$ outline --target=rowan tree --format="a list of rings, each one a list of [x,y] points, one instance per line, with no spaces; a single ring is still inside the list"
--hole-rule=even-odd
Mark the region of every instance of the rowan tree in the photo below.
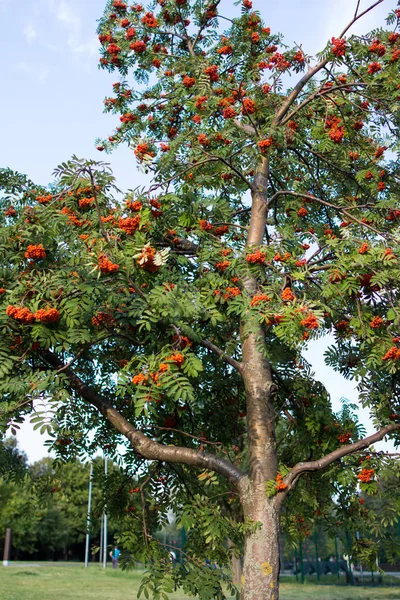
[[[373,519],[357,498],[358,484],[365,493],[373,493],[381,455],[364,450],[386,436],[398,441],[400,407],[398,398],[400,349],[399,312],[399,117],[400,9],[392,7],[387,27],[361,36],[351,34],[351,26],[384,0],[362,9],[357,1],[353,18],[314,60],[300,46],[290,49],[253,8],[251,0],[243,0],[234,19],[219,13],[219,0],[158,0],[147,7],[109,1],[99,25],[102,67],[118,76],[105,108],[119,116],[120,124],[108,139],[96,142],[99,150],[108,152],[121,143],[129,143],[140,167],[153,178],[148,188],[130,190],[122,200],[106,163],[73,159],[57,168],[55,185],[41,189],[19,174],[3,170],[2,262],[1,279],[2,375],[1,390],[6,420],[16,424],[39,402],[53,405],[55,413],[41,412],[42,427],[62,457],[103,447],[115,457],[122,435],[126,440],[125,462],[140,478],[137,512],[132,511],[132,531],[143,530],[142,556],[152,559],[153,571],[142,584],[157,597],[173,583],[202,598],[224,597],[225,572],[204,570],[203,559],[208,556],[223,564],[245,544],[241,596],[245,600],[278,599],[280,514],[293,535],[307,536],[308,523],[323,513],[328,520],[334,492],[349,522]],[[301,355],[308,342],[328,333],[333,337],[326,362],[343,375],[357,380],[361,405],[369,409],[377,431],[366,438],[348,405],[335,415],[328,394]],[[189,531],[185,565],[174,571],[165,560],[165,551],[151,533],[171,506]],[[127,531],[124,544],[139,553],[139,541]]]

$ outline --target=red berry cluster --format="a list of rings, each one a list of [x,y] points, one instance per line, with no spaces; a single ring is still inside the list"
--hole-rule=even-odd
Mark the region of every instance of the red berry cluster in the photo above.
[[[115,321],[114,317],[111,314],[100,311],[97,314],[92,317],[91,321],[94,326],[98,327],[105,326],[105,327],[113,325]]]
[[[383,361],[394,360],[399,360],[400,358],[400,349],[394,346],[388,350],[388,351],[382,358]]]
[[[315,315],[313,314],[312,314],[302,320],[300,324],[307,329],[312,330],[317,329],[319,328],[319,324]]]
[[[231,264],[230,261],[226,260],[218,262],[217,262],[215,266],[219,271],[224,272],[230,265]]]
[[[375,316],[371,321],[370,323],[370,327],[374,329],[377,329],[381,327],[384,323],[383,319],[379,316]]]
[[[251,301],[251,306],[253,307],[259,305],[260,303],[267,302],[271,301],[271,297],[270,297],[266,294],[258,294],[254,296]]]
[[[46,252],[42,244],[38,244],[40,245],[28,245],[28,247],[24,255],[27,258],[35,260],[38,260],[46,258]]]
[[[137,216],[133,217],[119,218],[118,223],[119,228],[122,229],[125,233],[129,235],[133,235],[135,231],[139,228],[140,224],[140,216]]]
[[[266,151],[272,144],[273,142],[272,138],[267,138],[267,139],[259,141],[257,144],[260,149],[262,153]]]
[[[254,252],[246,255],[246,261],[251,264],[264,264],[266,259],[266,257],[265,253],[261,252],[259,249]]]
[[[37,196],[36,199],[40,204],[47,204],[52,200],[53,196],[50,194],[46,195]]]
[[[9,305],[6,309],[6,314],[10,317],[24,324],[29,324],[35,322],[35,317],[33,313],[26,307],[22,308],[14,307],[16,306]]]
[[[99,268],[102,273],[111,273],[115,272],[119,270],[119,265],[112,262],[109,258],[104,255],[101,255],[98,260],[98,264]]]
[[[357,476],[360,481],[365,483],[370,482],[373,477],[375,473],[374,469],[362,469],[362,470]]]
[[[47,323],[53,323],[59,321],[61,314],[57,309],[53,308],[49,308],[47,309],[39,309],[34,315],[36,320],[40,322]]]
[[[332,52],[335,56],[339,57],[343,57],[345,55],[346,51],[346,40],[342,38],[340,39],[333,37],[332,38]]]
[[[297,298],[289,287],[283,290],[281,294],[281,297],[284,302],[290,302],[295,300]]]

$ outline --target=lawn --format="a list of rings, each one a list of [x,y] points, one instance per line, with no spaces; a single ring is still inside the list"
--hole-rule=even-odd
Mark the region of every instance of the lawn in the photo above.
[[[124,573],[120,570],[114,571],[110,568],[104,570],[98,565],[91,565],[87,570],[81,565],[54,563],[35,566],[28,564],[19,566],[0,567],[0,600],[88,600],[92,599],[101,600],[135,600],[141,574],[137,572]],[[327,585],[305,584],[282,582],[280,600],[309,600],[313,599],[322,600],[377,600],[381,599],[400,600],[400,579],[398,587],[374,588],[367,588]],[[171,596],[171,600],[188,600],[184,595],[177,593]]]

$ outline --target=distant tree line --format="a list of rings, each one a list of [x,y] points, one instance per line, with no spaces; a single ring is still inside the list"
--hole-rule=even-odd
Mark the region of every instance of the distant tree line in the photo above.
[[[87,527],[87,510],[90,464],[77,459],[67,463],[62,463],[47,457],[29,465],[25,454],[20,452],[14,439],[8,439],[1,445],[0,454],[0,546],[4,544],[6,527],[12,528],[12,559],[57,560],[83,560]],[[109,463],[109,479],[107,487],[104,480],[103,462],[100,457],[94,460],[91,526],[91,548],[99,547],[101,522],[104,505],[108,497],[122,494],[117,483],[124,480],[124,487],[131,489],[131,481],[113,464]],[[108,539],[111,544],[117,532],[119,520],[110,515],[108,522]]]

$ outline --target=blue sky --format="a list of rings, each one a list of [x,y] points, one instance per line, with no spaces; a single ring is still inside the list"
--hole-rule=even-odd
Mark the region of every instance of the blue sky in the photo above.
[[[6,166],[27,174],[37,184],[48,184],[54,167],[74,154],[80,157],[109,160],[122,190],[146,184],[146,177],[137,171],[133,153],[126,148],[120,148],[107,158],[94,149],[94,138],[107,136],[118,123],[117,116],[103,114],[103,98],[111,93],[111,85],[118,77],[97,69],[99,45],[96,34],[96,21],[101,15],[105,4],[104,0],[19,0],[0,0],[0,21],[3,27],[0,42],[2,65],[0,104],[0,166]],[[354,12],[356,0],[253,0],[253,8],[261,11],[272,30],[284,33],[286,44],[301,43],[306,54],[313,54],[323,48],[332,36],[337,36],[350,20]],[[324,365],[323,354],[329,340],[320,340],[311,345],[306,358],[313,364],[318,378],[324,382],[331,394],[336,409],[340,407],[339,398],[344,396],[356,402],[357,396],[352,383],[346,381]],[[373,29],[384,24],[386,14],[396,6],[396,0],[384,0],[380,5],[360,21],[351,31],[357,33]],[[46,454],[42,437],[27,424],[18,437],[21,448],[27,452],[30,460],[36,460]],[[221,13],[231,17],[236,10],[232,0],[221,0]],[[374,3],[361,0],[362,9]],[[372,432],[367,417],[363,412],[363,420]]]

